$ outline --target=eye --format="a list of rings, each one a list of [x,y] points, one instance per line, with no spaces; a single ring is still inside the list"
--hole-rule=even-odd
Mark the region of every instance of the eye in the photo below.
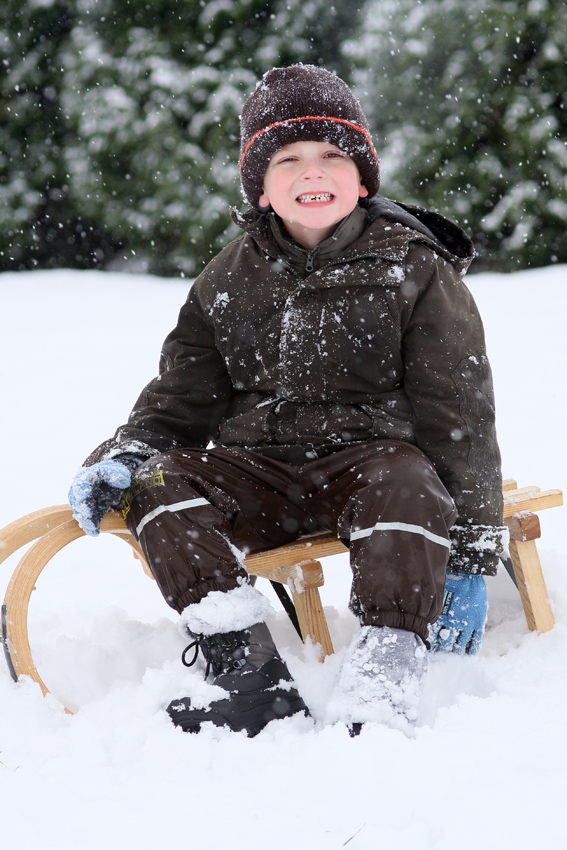
[[[345,157],[345,154],[339,151],[330,151],[325,154],[325,158],[341,158],[341,159]]]

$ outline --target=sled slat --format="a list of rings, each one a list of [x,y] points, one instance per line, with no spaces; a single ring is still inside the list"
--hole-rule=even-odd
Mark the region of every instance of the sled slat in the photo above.
[[[543,633],[551,630],[555,623],[536,545],[533,540],[523,542],[510,540],[510,554],[527,623],[530,630]]]
[[[246,558],[244,564],[249,574],[254,575],[273,581],[285,584],[296,592],[300,593],[308,589],[322,586],[324,582],[323,571],[320,562],[312,560],[306,560],[296,563],[271,567],[267,565],[260,567],[249,564]]]
[[[44,567],[57,551],[84,534],[75,521],[71,520],[64,523],[47,532],[26,552],[14,572],[8,586],[5,598],[6,614],[6,624],[12,665],[17,676],[28,675],[39,685],[44,695],[49,692],[34,664],[28,638],[27,620],[29,601],[36,582]]]
[[[531,488],[532,496],[519,491],[513,491],[504,494],[504,518],[508,518],[523,511],[537,511],[559,506],[563,506],[563,496],[562,491],[556,490],[538,491],[537,488]]]
[[[343,553],[348,551],[347,547],[334,535],[326,533],[305,538],[291,544],[282,546],[267,552],[253,554],[246,557],[245,563],[249,571],[261,570],[285,564],[289,565],[299,563],[306,560],[306,555],[314,559]]]
[[[527,512],[526,511],[509,518],[504,519],[504,523],[508,528],[511,540],[523,542],[537,539],[541,537],[541,527],[539,518],[536,513]]]
[[[10,531],[10,535],[3,535],[12,553],[18,548],[14,542],[22,541],[20,545],[24,545],[34,539],[37,529],[44,526],[49,528],[23,556],[12,574],[4,600],[5,650],[16,676],[27,675],[39,685],[44,695],[49,692],[34,664],[29,643],[27,622],[30,598],[41,572],[54,555],[74,540],[84,537],[85,533],[73,518],[69,508],[56,507],[30,515],[8,526],[3,532]],[[139,546],[128,530],[120,514],[108,514],[101,524],[101,530],[112,533],[132,546],[144,565],[145,559]],[[62,516],[65,520],[56,525],[56,518]]]
[[[299,593],[292,590],[292,596],[304,642],[309,638],[321,647],[322,653],[319,660],[324,661],[325,657],[334,653],[334,649],[332,643],[318,589],[312,588]]]
[[[43,509],[27,515],[11,523],[0,531],[0,564],[20,548],[38,538],[51,529],[72,518],[72,513],[69,505],[60,505],[54,507]]]

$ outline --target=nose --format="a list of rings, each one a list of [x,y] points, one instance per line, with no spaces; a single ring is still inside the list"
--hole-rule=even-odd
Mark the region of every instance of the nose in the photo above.
[[[319,159],[314,157],[306,161],[302,173],[302,179],[316,179],[324,176],[324,170]]]

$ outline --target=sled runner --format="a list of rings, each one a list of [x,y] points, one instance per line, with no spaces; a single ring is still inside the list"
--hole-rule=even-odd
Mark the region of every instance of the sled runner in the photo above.
[[[72,517],[71,510],[66,504],[40,510],[15,521],[0,531],[0,563],[22,547],[37,540],[25,553],[15,568],[6,592],[1,614],[2,640],[9,670],[15,682],[22,675],[28,675],[39,684],[44,694],[49,692],[34,664],[28,639],[27,620],[30,597],[39,576],[54,555],[67,545],[85,534]],[[292,618],[296,617],[296,625],[304,641],[308,638],[320,645],[322,658],[334,652],[319,593],[324,581],[323,570],[319,559],[348,551],[334,535],[324,533],[312,536],[270,551],[248,556],[244,561],[249,574],[265,578],[291,592],[291,600],[280,591],[278,595]],[[563,505],[562,491],[558,490],[541,491],[538,487],[525,487],[518,489],[515,481],[507,480],[504,484],[504,520],[510,531],[510,559],[503,562],[519,590],[528,626],[532,631],[545,632],[553,628],[554,621],[535,541],[542,535],[536,511]],[[153,578],[139,545],[130,533],[120,513],[110,513],[102,520],[101,531],[115,535],[130,545],[147,575]]]

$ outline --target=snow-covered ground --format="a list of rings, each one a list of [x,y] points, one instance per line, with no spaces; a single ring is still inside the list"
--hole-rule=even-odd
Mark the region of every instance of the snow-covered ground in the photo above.
[[[489,583],[490,620],[479,658],[434,657],[414,740],[387,728],[367,729],[355,740],[340,726],[324,728],[321,718],[343,650],[356,626],[347,610],[348,566],[343,556],[327,560],[323,597],[337,654],[320,665],[311,648],[302,646],[275,600],[270,625],[315,719],[295,718],[273,724],[254,739],[209,728],[194,737],[174,729],[163,709],[173,696],[198,687],[199,673],[183,669],[178,658],[184,645],[175,616],[123,544],[112,539],[78,540],[48,565],[32,595],[29,626],[34,660],[53,695],[45,698],[31,681],[12,682],[0,657],[0,787],[2,844],[22,850],[191,847],[197,850],[332,850],[346,846],[351,850],[466,850],[565,846],[564,810],[567,785],[567,550],[565,508],[541,513],[543,536],[539,549],[558,625],[542,637],[528,632],[517,592],[504,570]],[[145,276],[57,271],[0,275],[1,526],[37,508],[65,502],[69,481],[85,456],[125,418],[139,390],[155,371],[161,341],[174,322],[189,285]],[[499,428],[506,477],[545,488],[566,488],[567,266],[509,275],[485,274],[468,279],[483,315],[496,384]],[[12,558],[0,567],[1,596],[16,561]],[[64,714],[63,703],[76,713]]]

